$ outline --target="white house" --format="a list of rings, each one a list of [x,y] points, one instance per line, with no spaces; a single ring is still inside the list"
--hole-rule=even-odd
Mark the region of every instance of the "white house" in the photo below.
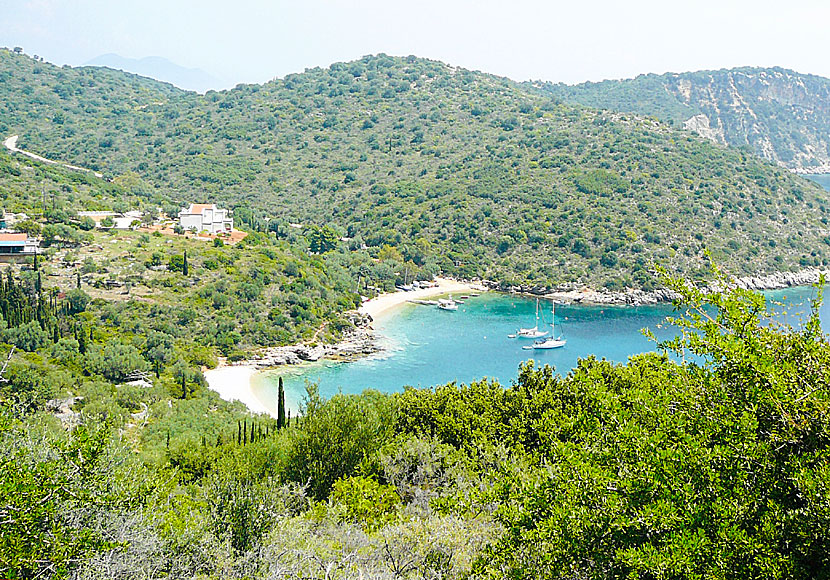
[[[212,234],[225,233],[230,233],[233,229],[233,220],[229,215],[229,211],[225,209],[220,209],[214,204],[190,204],[189,208],[183,209],[179,212],[179,222],[182,228],[186,230],[194,230],[198,233],[204,231]]]
[[[0,233],[0,262],[6,262],[17,261],[19,258],[32,257],[38,252],[39,242],[35,239],[29,238],[26,233]]]

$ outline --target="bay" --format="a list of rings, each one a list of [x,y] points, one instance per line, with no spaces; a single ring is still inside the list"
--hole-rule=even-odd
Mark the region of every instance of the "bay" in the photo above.
[[[321,396],[328,398],[337,393],[358,393],[370,388],[385,392],[401,391],[404,386],[427,387],[455,381],[465,383],[491,377],[506,385],[516,380],[520,363],[533,359],[537,365],[550,365],[563,375],[576,365],[578,359],[590,356],[621,362],[636,354],[655,350],[656,345],[642,334],[642,329],[649,328],[660,341],[676,335],[676,328],[666,323],[666,316],[677,316],[671,305],[619,306],[558,305],[556,309],[557,335],[561,332],[567,343],[564,348],[546,351],[527,351],[521,347],[532,344],[533,340],[508,338],[518,327],[534,325],[535,300],[515,295],[486,293],[468,300],[455,312],[442,311],[435,307],[407,304],[374,324],[384,347],[384,352],[352,362],[325,361],[271,371],[259,375],[254,386],[257,396],[269,407],[275,406],[278,377],[283,377],[286,390],[286,404],[295,414],[306,391],[306,382],[318,383]],[[816,293],[814,288],[804,287],[765,293],[769,300],[786,303],[787,313],[777,316],[782,321],[797,327],[809,311],[810,300]],[[825,333],[830,329],[830,305],[824,305],[820,313]],[[541,301],[545,322],[550,322],[550,301]]]
[[[830,174],[819,174],[815,175],[804,175],[804,177],[816,182],[822,186],[826,190],[830,191]]]

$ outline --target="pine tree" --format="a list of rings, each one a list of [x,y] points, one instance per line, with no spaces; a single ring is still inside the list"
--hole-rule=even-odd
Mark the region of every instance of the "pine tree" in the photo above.
[[[278,382],[278,410],[277,425],[278,429],[285,427],[285,399],[283,379],[282,377],[279,377]]]

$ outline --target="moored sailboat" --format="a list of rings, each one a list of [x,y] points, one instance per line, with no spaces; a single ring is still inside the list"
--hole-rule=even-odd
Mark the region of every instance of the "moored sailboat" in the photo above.
[[[564,347],[567,341],[560,336],[558,338],[555,333],[555,301],[552,301],[552,311],[551,336],[547,338],[535,341],[532,345],[522,347],[525,350],[546,350]]]
[[[545,336],[549,333],[539,329],[539,300],[537,297],[536,304],[536,325],[531,328],[521,328],[514,334],[507,335],[510,338],[540,338]]]

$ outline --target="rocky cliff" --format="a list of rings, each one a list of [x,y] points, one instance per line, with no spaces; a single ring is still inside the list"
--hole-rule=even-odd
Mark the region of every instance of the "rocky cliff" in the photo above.
[[[563,100],[589,106],[654,116],[697,133],[715,142],[740,147],[747,147],[763,157],[791,170],[802,173],[830,173],[830,79],[779,68],[740,68],[736,69],[659,75],[642,75],[634,79],[581,84],[576,86],[537,84],[538,88]]]

